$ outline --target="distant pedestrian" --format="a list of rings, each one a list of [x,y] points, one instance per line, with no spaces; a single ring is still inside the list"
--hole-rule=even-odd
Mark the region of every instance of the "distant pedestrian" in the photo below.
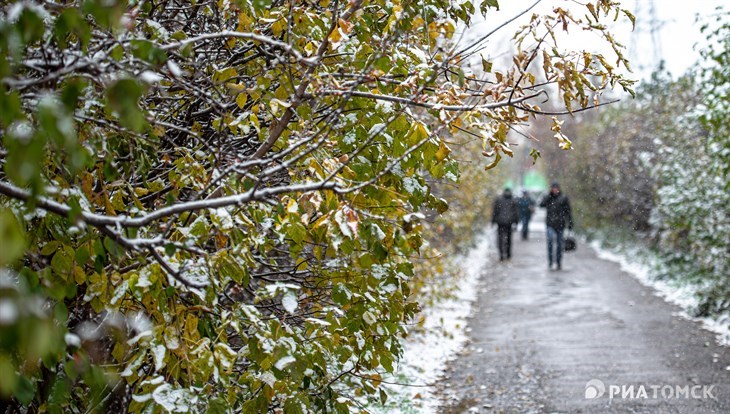
[[[517,201],[518,205],[519,213],[519,219],[522,226],[522,240],[528,240],[528,233],[529,223],[534,212],[535,206],[535,202],[530,196],[527,190],[523,190],[522,195]]]
[[[500,261],[506,260],[511,258],[511,249],[512,227],[518,223],[519,216],[517,202],[513,197],[510,188],[505,188],[503,194],[495,200],[493,206],[492,223],[497,225],[498,229],[498,244],[500,257]]]
[[[567,196],[561,193],[560,187],[558,183],[555,182],[551,184],[550,193],[542,199],[540,203],[540,207],[546,208],[547,243],[549,266],[551,270],[555,262],[557,271],[561,269],[561,263],[564,237],[563,233],[566,226],[571,230],[573,226],[573,222],[570,204]],[[555,254],[553,254],[553,247],[555,244]]]

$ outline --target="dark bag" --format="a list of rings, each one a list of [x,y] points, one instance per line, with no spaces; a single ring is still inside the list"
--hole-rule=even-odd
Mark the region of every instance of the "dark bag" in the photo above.
[[[564,238],[563,248],[564,246],[564,251],[568,252],[575,251],[577,247],[576,241],[574,237],[569,235]]]

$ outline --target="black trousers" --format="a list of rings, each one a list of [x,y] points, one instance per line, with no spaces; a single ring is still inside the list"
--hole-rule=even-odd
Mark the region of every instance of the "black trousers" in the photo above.
[[[500,260],[504,260],[506,258],[511,258],[512,232],[512,224],[498,224],[497,235],[498,233],[498,244],[500,256]]]

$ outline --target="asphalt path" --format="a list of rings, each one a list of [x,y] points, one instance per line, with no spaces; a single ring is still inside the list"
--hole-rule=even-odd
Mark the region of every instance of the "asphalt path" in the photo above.
[[[462,353],[448,365],[445,377],[439,386],[445,413],[730,413],[730,349],[717,344],[713,334],[703,329],[699,323],[681,317],[679,308],[666,302],[652,289],[642,285],[633,276],[621,271],[618,264],[601,259],[587,246],[579,244],[577,251],[564,255],[562,271],[548,270],[544,226],[538,222],[531,226],[530,239],[523,242],[515,232],[512,261],[493,264],[484,269],[479,286],[479,296],[469,322],[469,342]],[[497,252],[484,252],[496,256]]]

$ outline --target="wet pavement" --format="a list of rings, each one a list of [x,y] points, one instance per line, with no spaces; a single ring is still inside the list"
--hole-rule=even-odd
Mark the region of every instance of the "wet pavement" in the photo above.
[[[479,299],[475,304],[469,327],[470,342],[456,360],[451,362],[440,385],[444,413],[730,413],[730,349],[717,345],[713,334],[701,328],[700,324],[677,316],[681,309],[667,303],[628,274],[621,271],[618,264],[598,259],[592,249],[579,243],[577,251],[564,255],[562,272],[548,270],[543,226],[535,223],[530,241],[521,241],[517,232],[513,241],[513,260],[485,269],[479,288]],[[600,395],[601,383],[605,391]]]

